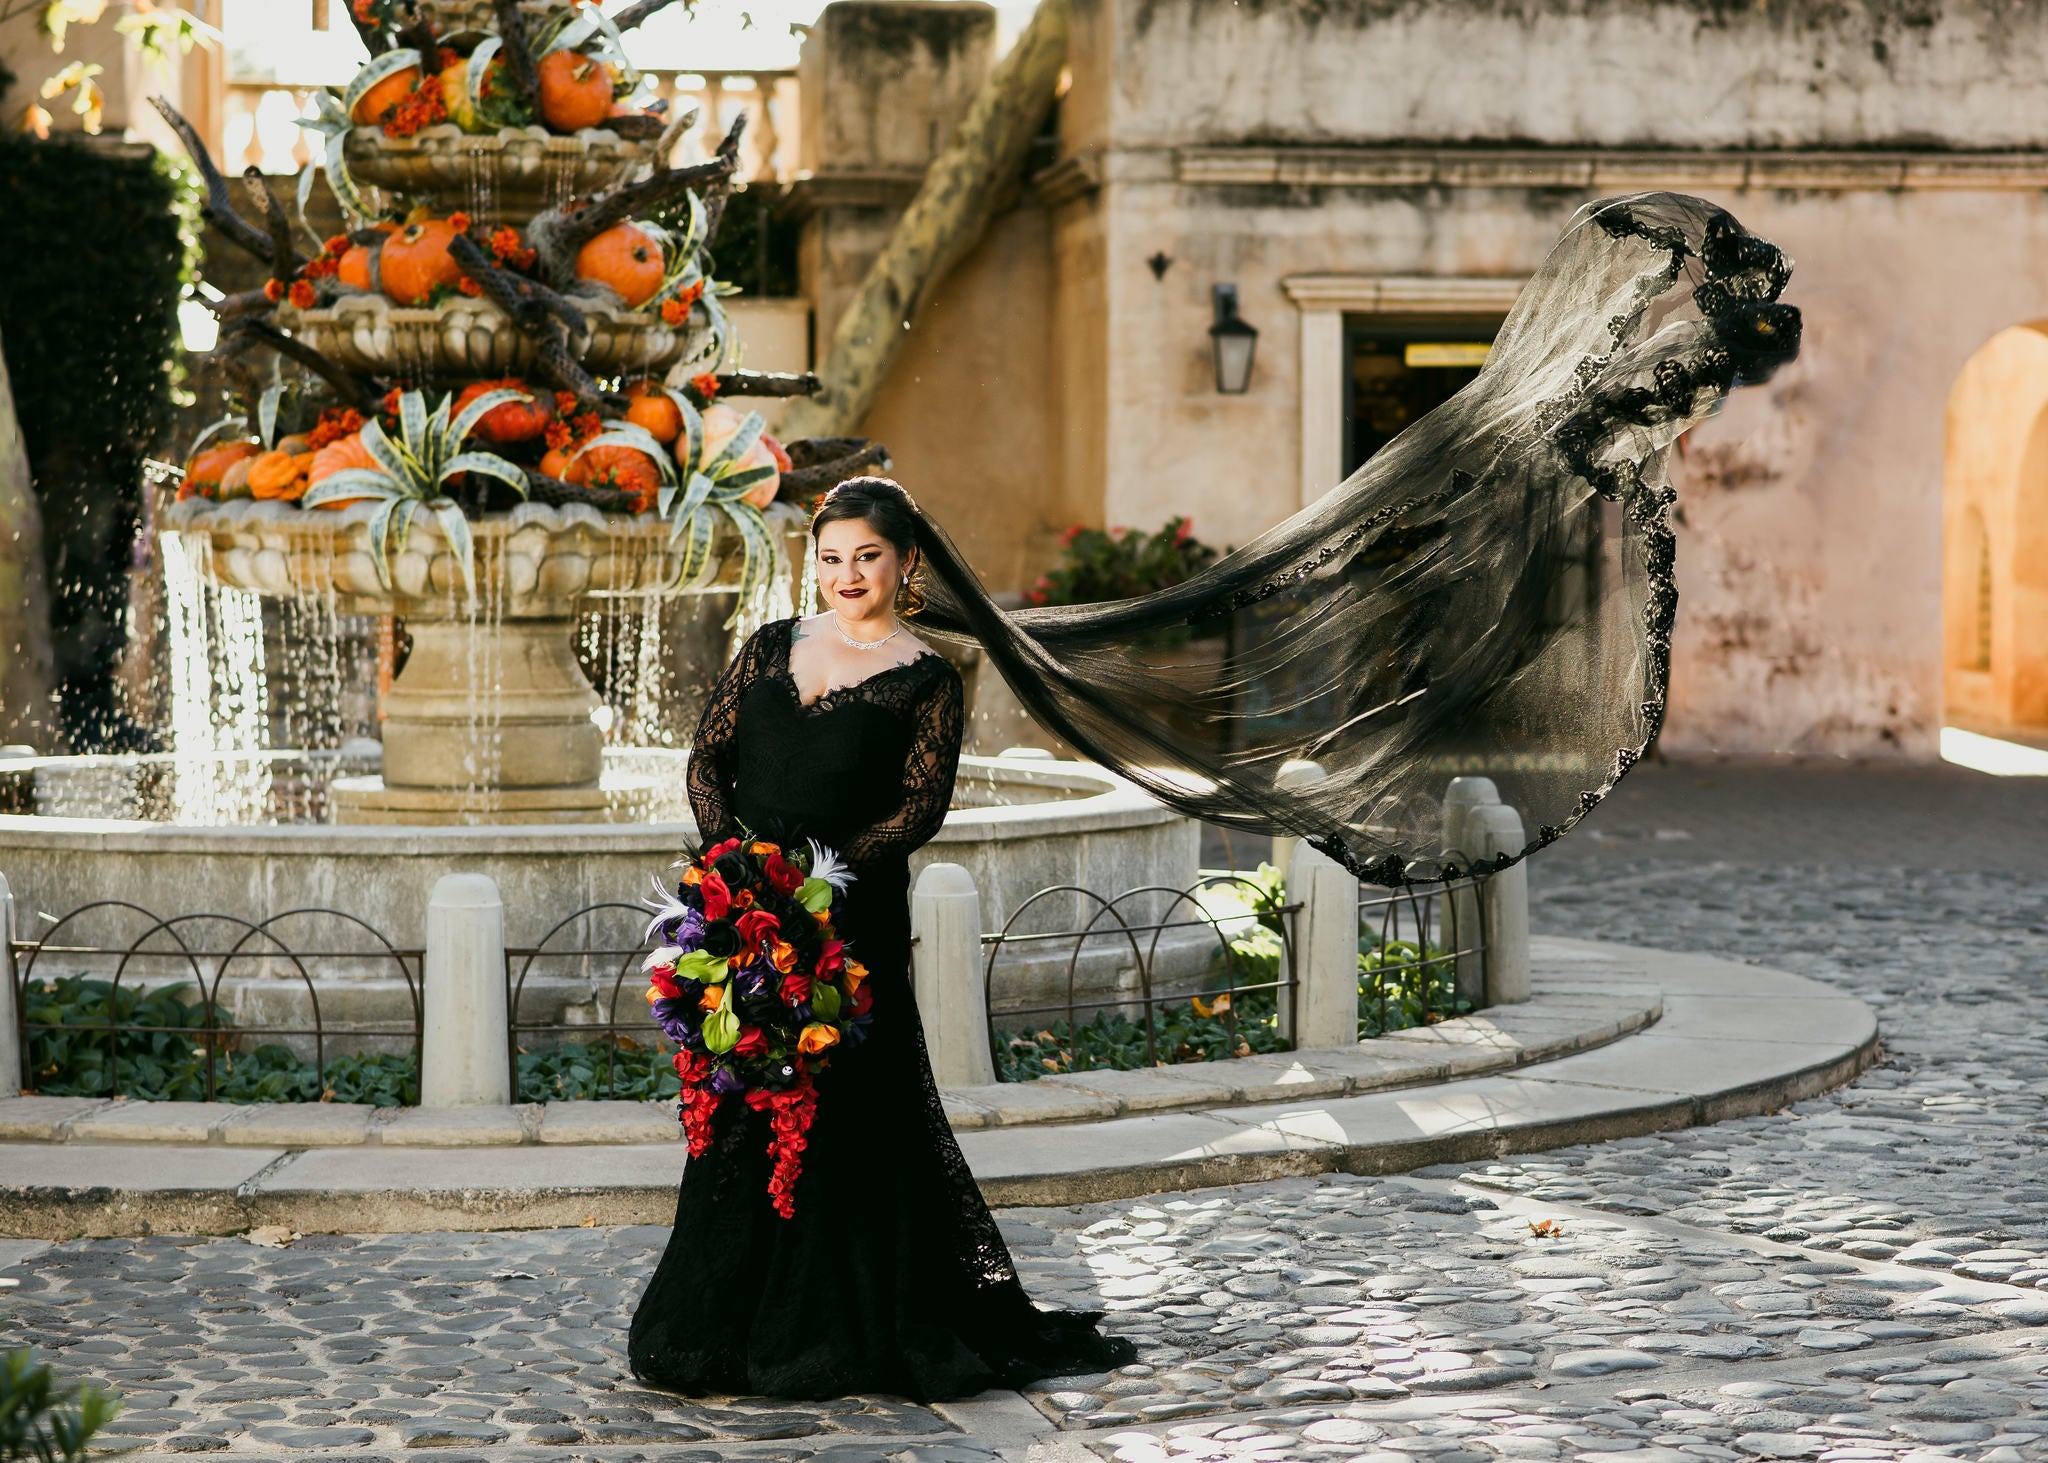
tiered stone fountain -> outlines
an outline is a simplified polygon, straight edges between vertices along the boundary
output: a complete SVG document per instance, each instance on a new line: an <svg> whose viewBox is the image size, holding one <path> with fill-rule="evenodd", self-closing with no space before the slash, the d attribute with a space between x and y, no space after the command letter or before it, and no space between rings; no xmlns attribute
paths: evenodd
<svg viewBox="0 0 2048 1463"><path fill-rule="evenodd" d="M709 416L712 397L800 389L803 383L727 371L736 354L705 251L734 161L674 171L666 163L683 122L633 108L621 36L571 0L409 0L362 27L374 58L333 111L329 180L344 210L367 228L379 217L454 221L480 261L486 239L498 258L458 274L460 248L431 298L409 298L387 271L400 235L359 232L343 263L366 251L363 270L278 260L271 322L347 403L351 385L419 389L426 403L480 381L518 377L550 401L559 390L580 398L572 413L614 427L626 416L625 383L659 383ZM382 775L339 780L329 799L336 822L595 822L647 816L646 778L604 773L597 697L572 654L574 619L603 596L662 597L733 589L744 559L737 519L764 507L781 528L796 522L795 509L758 501L777 485L710 517L711 551L685 563L685 528L614 491L574 492L544 465L527 473L537 499L469 512L475 584L466 585L459 545L425 512L383 564L372 551L380 503L367 499L336 512L305 511L295 501L185 497L165 516L166 529L206 543L195 562L218 584L270 596L325 599L337 612L397 616L409 631L412 651L384 700ZM608 210L629 230L630 202L692 209L709 227L662 250L662 288L630 301L570 252L582 210ZM550 91L556 74L598 79L601 121L567 130L573 106ZM417 128L388 121L424 96L451 118ZM486 131L477 110L522 105L509 124ZM509 229L519 253L516 265L496 245ZM441 72L419 64L431 45Z"/></svg>

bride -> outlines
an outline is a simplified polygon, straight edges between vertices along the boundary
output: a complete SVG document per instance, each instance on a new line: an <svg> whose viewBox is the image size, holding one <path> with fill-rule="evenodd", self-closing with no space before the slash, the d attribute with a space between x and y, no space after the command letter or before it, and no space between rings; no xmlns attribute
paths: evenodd
<svg viewBox="0 0 2048 1463"><path fill-rule="evenodd" d="M1030 1301L948 1126L933 1080L911 987L907 857L939 829L950 803L963 732L962 683L950 663L912 636L897 614L916 605L915 508L892 481L861 477L832 489L812 522L824 614L770 623L753 635L712 692L687 769L691 804L706 844L744 832L788 842L813 837L848 860L856 874L839 930L869 970L876 1016L868 1039L817 1076L818 1099L791 1219L769 1207L768 1114L725 1103L711 1150L685 1164L672 1236L631 1324L629 1357L639 1378L676 1391L818 1398L875 1392L942 1401L1052 1376L1105 1370L1133 1360L1132 1343L1097 1333L1099 1315L1040 1311Z"/></svg>
<svg viewBox="0 0 2048 1463"><path fill-rule="evenodd" d="M841 930L872 975L873 1035L822 1073L792 1219L769 1207L768 1117L730 1100L717 1112L712 1148L685 1166L673 1236L631 1324L630 1361L641 1378L680 1391L815 1397L879 1391L929 1401L1129 1362L1131 1344L1097 1333L1098 1313L1043 1312L1031 1304L949 1129L931 1075L910 985L906 860L944 821L962 741L962 689L952 667L900 624L899 605L927 636L976 643L1039 723L1188 816L1257 834L1293 833L1367 881L1394 885L1504 867L1569 831L1639 759L1662 725L1677 591L1665 456L1684 432L1798 354L1800 313L1778 302L1791 262L1710 202L1646 192L1587 204L1520 294L1477 380L1410 427L1335 490L1181 585L1125 601L1002 612L940 530L894 482L855 478L829 493L813 520L825 614L770 624L750 638L711 695L689 764L689 794L706 844L743 831L784 842L809 836L837 850L858 872ZM1479 857L1445 843L1443 802L1449 777L1483 773L1527 820L1529 844ZM1209 661L1162 658L1147 648L1197 639ZM1326 773L1307 783L1286 774L1303 757Z"/></svg>

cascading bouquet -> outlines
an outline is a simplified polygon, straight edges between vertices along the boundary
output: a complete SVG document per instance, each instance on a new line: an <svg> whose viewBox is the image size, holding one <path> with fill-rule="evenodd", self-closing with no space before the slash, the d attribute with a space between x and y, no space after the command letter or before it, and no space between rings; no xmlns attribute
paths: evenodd
<svg viewBox="0 0 2048 1463"><path fill-rule="evenodd" d="M871 1017L867 972L834 933L833 916L854 876L844 863L812 839L805 851L762 840L732 838L711 847L684 868L673 893L657 876L655 913L646 933L661 942L645 961L653 1017L678 1049L672 1062L682 1082L679 1114L692 1158L709 1150L714 1115L724 1098L741 1093L749 1106L771 1114L771 1202L785 1219L794 1215L793 1193L817 1100L813 1075L825 1067L834 1048L850 1049L864 1040Z"/></svg>

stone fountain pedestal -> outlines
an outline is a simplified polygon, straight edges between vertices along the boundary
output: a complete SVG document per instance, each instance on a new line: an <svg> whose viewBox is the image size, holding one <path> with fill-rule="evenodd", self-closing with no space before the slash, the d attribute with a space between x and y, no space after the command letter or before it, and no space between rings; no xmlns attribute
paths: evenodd
<svg viewBox="0 0 2048 1463"><path fill-rule="evenodd" d="M660 519L603 514L587 506L526 504L472 523L476 587L471 595L437 523L417 519L404 549L390 556L388 585L378 579L368 540L369 504L331 512L272 502L190 499L169 510L164 530L203 540L202 571L220 585L276 596L329 601L336 612L401 616L413 641L410 656L384 699L382 775L339 778L329 788L333 820L340 824L589 823L646 820L656 787L650 776L604 771L602 731L592 716L602 703L575 658L573 638L578 613L605 595L674 596L730 588L738 566L729 562L702 585L687 584Z"/></svg>

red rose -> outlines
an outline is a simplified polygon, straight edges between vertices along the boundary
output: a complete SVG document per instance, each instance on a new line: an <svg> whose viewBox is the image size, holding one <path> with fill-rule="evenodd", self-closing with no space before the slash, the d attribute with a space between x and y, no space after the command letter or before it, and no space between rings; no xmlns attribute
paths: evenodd
<svg viewBox="0 0 2048 1463"><path fill-rule="evenodd" d="M818 962L818 970L821 975L828 976L834 975L844 968L844 943L836 938L825 942L822 947Z"/></svg>
<svg viewBox="0 0 2048 1463"><path fill-rule="evenodd" d="M768 1036L759 1026L743 1026L739 1037L733 1049L736 1055L747 1057L759 1056L765 1054L769 1046Z"/></svg>
<svg viewBox="0 0 2048 1463"><path fill-rule="evenodd" d="M741 845L739 838L729 838L706 850L699 863L708 868L718 858L729 852L737 850Z"/></svg>
<svg viewBox="0 0 2048 1463"><path fill-rule="evenodd" d="M656 970L650 973L650 985L661 999L677 999L681 994L679 987L667 972Z"/></svg>
<svg viewBox="0 0 2048 1463"><path fill-rule="evenodd" d="M852 996L850 1008L851 1014L856 1017L867 1014L872 1004L872 988L864 983Z"/></svg>
<svg viewBox="0 0 2048 1463"><path fill-rule="evenodd" d="M756 949L763 944L768 936L777 933L780 927L778 918L772 913L757 909L753 909L737 917L735 924L742 939L748 947Z"/></svg>
<svg viewBox="0 0 2048 1463"><path fill-rule="evenodd" d="M779 894L792 895L804 881L804 874L778 852L768 856L766 863L766 872L769 883Z"/></svg>
<svg viewBox="0 0 2048 1463"><path fill-rule="evenodd" d="M811 978L803 973L792 973L783 979L780 989L781 998L785 1005L793 1006L810 999Z"/></svg>
<svg viewBox="0 0 2048 1463"><path fill-rule="evenodd" d="M699 886L699 892L703 902L703 912L706 920L716 920L725 918L731 906L731 894L721 876L714 872L706 874Z"/></svg>

